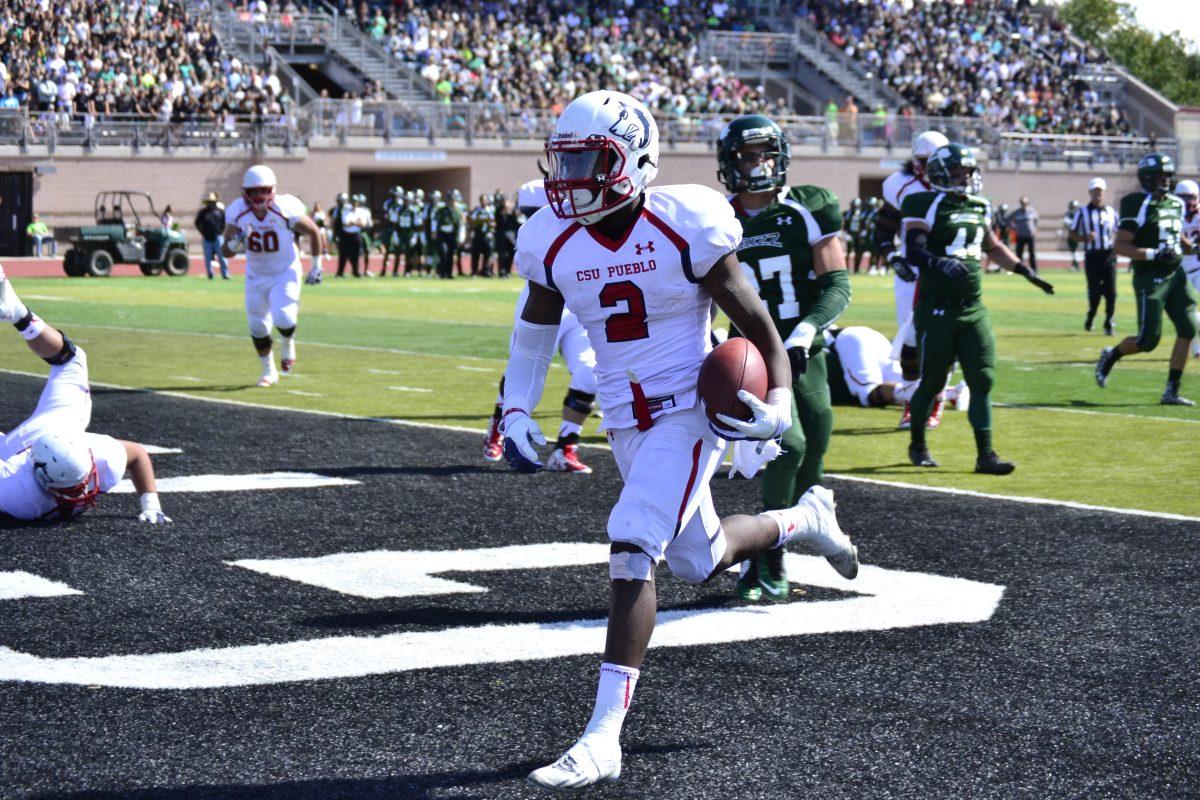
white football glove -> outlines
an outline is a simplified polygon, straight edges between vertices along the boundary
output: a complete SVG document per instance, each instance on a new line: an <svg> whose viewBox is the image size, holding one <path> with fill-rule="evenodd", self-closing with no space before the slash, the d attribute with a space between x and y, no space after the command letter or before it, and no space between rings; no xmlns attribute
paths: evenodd
<svg viewBox="0 0 1200 800"><path fill-rule="evenodd" d="M732 467L727 476L732 479L739 474L745 478L752 479L762 466L776 458L782 451L780 444L775 439L757 442L742 440L733 442Z"/></svg>
<svg viewBox="0 0 1200 800"><path fill-rule="evenodd" d="M518 472L530 474L542 469L543 465L535 446L545 446L548 442L539 427L523 409L514 408L506 410L501 421L501 432L504 437L504 455L510 467Z"/></svg>
<svg viewBox="0 0 1200 800"><path fill-rule="evenodd" d="M150 524L167 524L172 523L172 519L166 516L163 512L159 502L157 493L148 492L141 495L139 499L142 510L138 517L139 520Z"/></svg>
<svg viewBox="0 0 1200 800"><path fill-rule="evenodd" d="M776 388L768 391L767 402L763 402L746 390L739 390L737 397L750 408L753 415L751 421L743 421L724 414L716 414L716 419L729 430L719 430L714 425L713 430L725 439L733 441L741 439L764 440L779 438L791 426L791 390L784 388Z"/></svg>

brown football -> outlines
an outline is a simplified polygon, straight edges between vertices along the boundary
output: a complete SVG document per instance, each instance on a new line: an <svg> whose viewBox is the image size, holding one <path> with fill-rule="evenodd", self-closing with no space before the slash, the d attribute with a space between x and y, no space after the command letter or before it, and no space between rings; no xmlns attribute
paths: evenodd
<svg viewBox="0 0 1200 800"><path fill-rule="evenodd" d="M729 339L716 347L708 354L701 366L698 379L698 392L705 405L707 417L718 428L728 429L717 421L715 414L721 414L748 421L751 417L750 408L736 397L740 389L748 391L764 402L769 383L764 360L755 346L745 338L739 337Z"/></svg>

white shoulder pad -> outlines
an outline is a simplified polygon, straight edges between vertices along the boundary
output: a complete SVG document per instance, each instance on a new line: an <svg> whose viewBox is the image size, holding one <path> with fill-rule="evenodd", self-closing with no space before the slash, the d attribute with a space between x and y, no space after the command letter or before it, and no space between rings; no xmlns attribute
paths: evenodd
<svg viewBox="0 0 1200 800"><path fill-rule="evenodd" d="M882 188L882 192L883 200L894 208L899 209L902 202L900 195L900 190L913 176L905 175L901 170L893 173L885 179Z"/></svg>
<svg viewBox="0 0 1200 800"><path fill-rule="evenodd" d="M699 281L724 256L737 250L742 238L742 228L729 201L720 193L705 186L693 184L650 188L647 192L646 210L658 220L657 226L677 245L681 242L687 246L691 277Z"/></svg>
<svg viewBox="0 0 1200 800"><path fill-rule="evenodd" d="M288 221L289 226L307 213L306 207L298 198L293 195L287 194L276 196L276 204Z"/></svg>
<svg viewBox="0 0 1200 800"><path fill-rule="evenodd" d="M247 209L243 197L239 197L232 201L225 210L225 221L226 225L232 225L236 226L240 224L237 220Z"/></svg>
<svg viewBox="0 0 1200 800"><path fill-rule="evenodd" d="M570 238L571 232L577 233L582 226L578 221L560 219L549 205L532 214L519 229L516 244L515 266L519 275L527 280L556 291L547 261L556 259L561 248L565 243L564 238Z"/></svg>
<svg viewBox="0 0 1200 800"><path fill-rule="evenodd" d="M519 187L517 195L517 204L518 208L534 207L539 209L548 205L547 197L543 180L531 180Z"/></svg>
<svg viewBox="0 0 1200 800"><path fill-rule="evenodd" d="M124 446L114 438L106 435L87 433L85 437L96 464L99 487L102 492L108 492L120 481L126 471L127 461L127 455Z"/></svg>

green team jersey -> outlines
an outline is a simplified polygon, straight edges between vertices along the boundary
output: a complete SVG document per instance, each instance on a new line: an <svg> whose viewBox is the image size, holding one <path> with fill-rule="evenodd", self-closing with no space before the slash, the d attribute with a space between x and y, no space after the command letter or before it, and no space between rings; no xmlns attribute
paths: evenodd
<svg viewBox="0 0 1200 800"><path fill-rule="evenodd" d="M951 257L960 260L968 267L969 275L963 280L952 279L938 270L930 268L920 271L920 297L978 299L982 292L982 248L985 237L992 227L992 215L990 203L983 196L944 193L936 191L924 191L907 195L900 208L902 220L923 220L929 228L926 246L932 257Z"/></svg>
<svg viewBox="0 0 1200 800"><path fill-rule="evenodd" d="M860 211L858 212L847 212L846 216L846 230L855 238L861 237L863 233L864 223L864 214Z"/></svg>
<svg viewBox="0 0 1200 800"><path fill-rule="evenodd" d="M1169 194L1157 199L1153 194L1138 191L1127 195L1120 201L1118 229L1133 232L1133 245L1156 251L1164 247L1172 248L1177 256L1172 261L1142 260L1132 260L1132 267L1136 273L1167 275L1182 264L1182 229L1183 203L1177 196Z"/></svg>
<svg viewBox="0 0 1200 800"><path fill-rule="evenodd" d="M742 268L764 302L781 338L786 339L817 301L821 292L814 269L812 249L815 244L841 231L843 219L838 198L828 190L814 185L780 188L777 200L753 216L748 215L735 198L731 199L737 217L743 228L743 237L737 253ZM823 336L817 336L811 349L815 352L823 348Z"/></svg>

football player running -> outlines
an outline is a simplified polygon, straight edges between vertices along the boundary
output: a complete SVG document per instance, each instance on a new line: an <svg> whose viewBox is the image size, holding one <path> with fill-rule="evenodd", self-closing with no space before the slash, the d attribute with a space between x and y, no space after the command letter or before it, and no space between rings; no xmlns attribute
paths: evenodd
<svg viewBox="0 0 1200 800"><path fill-rule="evenodd" d="M1178 183L1175 193L1184 202L1184 209L1182 230L1184 235L1191 244L1191 250L1183 255L1182 267L1194 292L1200 293L1200 187L1195 180L1185 180ZM1200 335L1192 343L1192 356L1200 359ZM1196 325L1200 329L1200 311L1193 310L1193 315Z"/></svg>
<svg viewBox="0 0 1200 800"><path fill-rule="evenodd" d="M1120 202L1118 228L1115 245L1116 254L1131 259L1138 317L1138 335L1125 338L1115 347L1103 348L1095 370L1096 383L1103 389L1114 365L1124 356L1155 350L1161 338L1162 318L1165 311L1175 328L1176 338L1169 361L1168 379L1159 403L1166 405L1194 406L1193 401L1180 395L1181 377L1186 365L1190 343L1197 336L1197 323L1193 314L1197 301L1182 267L1182 254L1196 245L1183 233L1184 201L1172 193L1177 169L1172 158L1166 154L1153 153L1143 157L1138 166L1137 177L1142 190L1126 195Z"/></svg>
<svg viewBox="0 0 1200 800"><path fill-rule="evenodd" d="M914 139L911 159L884 181L883 188L884 202L877 219L876 240L884 261L892 268L894 276L894 300L898 333L897 338L901 345L900 360L906 380L917 381L920 377L916 343L912 323L913 307L918 271L904 259L896 243L901 221L900 210L905 199L913 193L929 191L930 187L927 177L927 161L936 150L950 142L946 136L936 131L926 131ZM941 422L942 402L940 397L936 402L927 424L934 429ZM911 406L906 404L898 428L908 429L911 419Z"/></svg>
<svg viewBox="0 0 1200 800"><path fill-rule="evenodd" d="M768 314L737 262L741 231L729 202L718 193L698 185L646 188L658 172L658 129L646 106L626 94L600 90L580 96L565 108L546 144L550 173L545 185L551 206L538 212L519 230L517 267L531 289L516 330L505 379L503 428L505 455L513 469L528 473L542 468L536 446L546 441L527 412L540 398L564 304L578 316L596 350L598 390L606 432L625 485L609 517L611 600L607 639L593 714L581 738L558 760L529 774L531 784L564 792L619 778L621 769L620 730L635 689L656 616L655 567L663 558L679 578L697 584L760 552L798 540L811 542L849 577L857 572L857 552L837 525L831 492L816 486L791 508L719 519L714 509L708 483L723 457L727 438L778 439L790 427L792 410L788 354ZM748 421L718 416L731 429L719 434L710 424L696 394L699 367L709 349L709 305L714 299L764 357L771 386L765 403L743 392L753 416Z"/></svg>
<svg viewBox="0 0 1200 800"><path fill-rule="evenodd" d="M296 356L294 336L297 324L301 289L301 259L295 233L305 234L309 240L312 259L306 282L313 284L320 282L323 276L320 230L305 212L303 204L293 195L276 195L276 176L268 166L256 165L246 171L242 184L242 197L234 200L226 210L226 220L224 252L229 258L244 248L246 256L245 306L250 334L261 363L261 374L256 386L269 387L278 382L280 373L287 375L293 372ZM278 372L273 359L271 329L273 323L281 337L280 366Z"/></svg>
<svg viewBox="0 0 1200 800"><path fill-rule="evenodd" d="M19 299L0 265L0 321L14 325L32 352L50 365L50 373L34 413L8 433L0 433L0 517L6 515L23 520L59 520L74 517L93 507L99 495L112 490L128 470L140 504L139 520L152 524L171 523L160 506L152 463L146 449L138 443L87 432L92 406L86 352L31 312Z"/></svg>
<svg viewBox="0 0 1200 800"><path fill-rule="evenodd" d="M765 510L788 509L810 488L822 483L823 459L831 438L833 417L827 380L824 330L847 309L852 291L840 234L843 222L838 199L830 190L810 185L786 186L791 147L783 131L774 121L762 115L745 115L730 121L717 140L718 178L731 194L729 200L744 234L736 254L744 275L756 290L787 349L792 379L791 423L782 437L782 453L766 465L760 486ZM774 548L744 563L734 592L743 600L787 600L791 590L783 565L783 549Z"/></svg>
<svg viewBox="0 0 1200 800"><path fill-rule="evenodd" d="M1042 280L998 240L992 229L991 206L981 194L982 182L974 152L961 144L951 143L937 149L927 160L927 177L932 190L908 194L901 206L905 261L921 274L921 289L912 314L921 368L921 384L912 396L909 457L914 466L937 467L926 446L926 418L945 385L947 372L956 359L961 366L971 397L968 418L974 430L977 453L975 473L1006 476L1016 468L1011 462L1002 461L993 450L990 393L994 382L995 343L988 313L981 301L983 253L1003 269L1019 274L1050 295L1054 286Z"/></svg>

